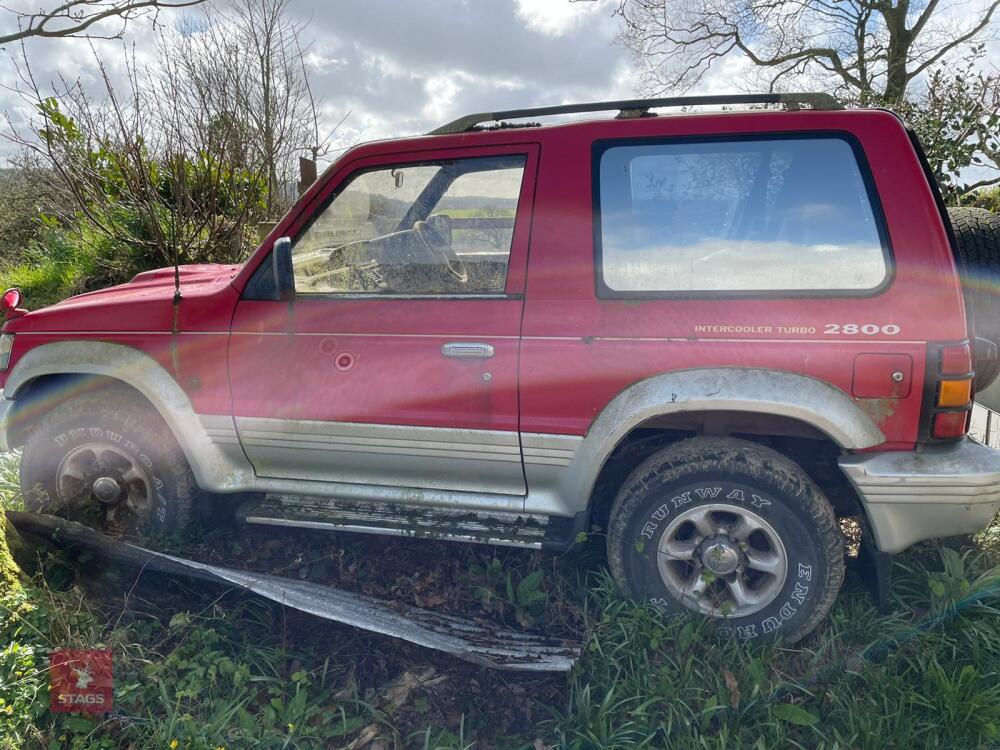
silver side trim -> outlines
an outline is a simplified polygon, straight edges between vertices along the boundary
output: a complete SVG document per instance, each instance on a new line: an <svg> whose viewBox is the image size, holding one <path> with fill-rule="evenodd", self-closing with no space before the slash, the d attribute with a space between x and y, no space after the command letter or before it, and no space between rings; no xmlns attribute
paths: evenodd
<svg viewBox="0 0 1000 750"><path fill-rule="evenodd" d="M526 464L554 466L568 466L571 462L584 438L577 436L533 433L522 433L521 437L524 460Z"/></svg>
<svg viewBox="0 0 1000 750"><path fill-rule="evenodd" d="M195 413L189 398L167 371L151 357L133 347L94 340L72 340L44 344L28 351L13 368L6 383L7 394L15 396L30 381L42 375L67 373L100 375L124 382L139 391L156 409L169 426L192 468L199 486L211 492L233 492L254 488L255 474L238 443L219 439L226 420L232 426L231 416L210 417L212 426L221 432L212 437L207 433L202 419Z"/></svg>
<svg viewBox="0 0 1000 750"><path fill-rule="evenodd" d="M239 440L233 418L227 415L197 415L202 427L210 442L221 445L239 445Z"/></svg>
<svg viewBox="0 0 1000 750"><path fill-rule="evenodd" d="M914 452L886 452L845 456L840 459L840 466L857 491L867 513L879 550L896 554L917 541L976 532L988 524L1000 509L1000 452L966 439L958 444L942 446L926 446Z"/></svg>
<svg viewBox="0 0 1000 750"><path fill-rule="evenodd" d="M519 436L516 432L342 422L237 417L235 421L241 441L263 484L265 478L330 482L340 484L373 484L408 488L412 490L438 490L523 496L525 492Z"/></svg>
<svg viewBox="0 0 1000 750"><path fill-rule="evenodd" d="M671 372L638 382L618 394L601 412L591 425L569 464L562 468L555 466L548 472L532 471L530 467L546 466L537 460L546 456L535 453L529 465L526 450L525 467L529 483L529 492L525 505L525 511L560 516L570 516L587 509L598 474L607 458L628 432L653 418L677 413L718 410L781 415L802 421L827 434L842 447L852 449L871 447L885 441L885 436L872 420L844 392L824 382L806 376L773 370L740 368L712 368Z"/></svg>
<svg viewBox="0 0 1000 750"><path fill-rule="evenodd" d="M516 444L508 446L473 442L464 443L453 441L381 437L361 437L372 425L347 426L342 423L331 423L328 429L321 423L300 422L286 431L257 429L249 426L247 418L238 418L240 433L246 445L307 450L418 456L454 458L473 458L481 460L518 461L520 457ZM386 431L401 429L385 425ZM379 433L372 429L369 434Z"/></svg>

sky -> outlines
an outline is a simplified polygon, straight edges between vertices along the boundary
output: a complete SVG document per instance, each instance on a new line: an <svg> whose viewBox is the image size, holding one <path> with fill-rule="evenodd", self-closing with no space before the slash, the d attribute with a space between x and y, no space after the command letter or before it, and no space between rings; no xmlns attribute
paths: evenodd
<svg viewBox="0 0 1000 750"><path fill-rule="evenodd" d="M419 0L355 0L291 0L289 10L293 20L304 25L302 38L310 44L306 58L313 89L320 101L325 135L347 116L330 141L327 161L357 142L426 132L451 119L472 112L634 96L637 77L628 53L614 42L618 19L611 16L617 0ZM74 39L46 39L29 42L27 53L37 80L45 82L60 76L80 77L84 85L96 83L91 47L92 43L114 73L122 73L122 42ZM0 50L0 108L17 121L29 110L15 92L18 74L10 56L20 54L16 46ZM125 38L141 55L152 46L153 29L148 21L131 24ZM181 14L195 11L166 11L157 18L160 24L181 24ZM0 158L12 151L11 143L0 141ZM38 0L22 0L21 6L39 5ZM6 22L0 13L0 31Z"/></svg>
<svg viewBox="0 0 1000 750"><path fill-rule="evenodd" d="M295 12L310 19L309 28L315 40L309 56L316 88L323 95L327 117L332 120L350 112L338 140L351 141L425 132L465 113L570 102L632 97L636 79L628 54L613 42L618 19L612 18L613 3L558 0L438 0L415 2L372 0L353 5L324 3L320 0L294 0Z"/></svg>
<svg viewBox="0 0 1000 750"><path fill-rule="evenodd" d="M614 42L620 19L612 16L619 0L352 0L289 0L291 19L305 26L301 36L309 45L307 62L314 91L321 103L323 134L332 133L326 163L348 147L362 141L422 133L465 113L583 101L634 97L639 78L628 52ZM123 42L77 39L31 40L26 49L36 77L41 83L62 75L91 86L96 83L92 44L115 75L123 75ZM17 123L29 110L16 93L18 74L10 56L20 54L16 45L0 50L0 110ZM698 86L698 93L741 90L747 78L747 63L734 57L716 65ZM125 38L141 57L154 47L151 22L132 23ZM188 14L198 15L198 9L161 12L158 23L180 25ZM955 12L973 15L984 0L964 0L955 4ZM5 7L52 6L52 0L5 0ZM0 160L11 153L13 146L0 137ZM0 13L0 32L11 23L9 14ZM992 58L1000 62L1000 46ZM341 128L331 131L346 116Z"/></svg>

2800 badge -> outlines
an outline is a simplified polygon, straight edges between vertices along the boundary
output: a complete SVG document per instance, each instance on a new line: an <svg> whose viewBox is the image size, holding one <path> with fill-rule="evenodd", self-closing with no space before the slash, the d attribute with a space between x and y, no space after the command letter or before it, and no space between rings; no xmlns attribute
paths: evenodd
<svg viewBox="0 0 1000 750"><path fill-rule="evenodd" d="M882 325L871 323L862 324L852 323L829 323L825 325L824 334L829 335L855 335L859 334L870 335L876 335L880 334L892 336L897 335L901 332L901 327L896 324L886 324Z"/></svg>

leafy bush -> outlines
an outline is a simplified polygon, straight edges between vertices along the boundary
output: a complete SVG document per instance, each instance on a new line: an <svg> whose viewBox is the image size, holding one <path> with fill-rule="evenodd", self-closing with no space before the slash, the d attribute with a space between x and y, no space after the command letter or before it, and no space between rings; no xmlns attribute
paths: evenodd
<svg viewBox="0 0 1000 750"><path fill-rule="evenodd" d="M970 206L982 208L996 213L1000 213L1000 187L990 189L974 191L963 196L961 203L965 206Z"/></svg>
<svg viewBox="0 0 1000 750"><path fill-rule="evenodd" d="M89 133L61 109L58 100L49 98L38 107L44 123L38 133L58 169L33 173L23 169L0 174L0 196L4 196L4 185L35 173L35 182L53 192L63 191L69 196L60 204L29 205L19 198L16 232L9 240L13 248L0 255L0 287L19 286L32 309L72 295L128 281L139 272L177 263L236 262L246 257L257 242L257 225L268 205L266 175L242 167L209 148L178 154L156 154L149 151L140 135L134 143L112 140L108 133Z"/></svg>

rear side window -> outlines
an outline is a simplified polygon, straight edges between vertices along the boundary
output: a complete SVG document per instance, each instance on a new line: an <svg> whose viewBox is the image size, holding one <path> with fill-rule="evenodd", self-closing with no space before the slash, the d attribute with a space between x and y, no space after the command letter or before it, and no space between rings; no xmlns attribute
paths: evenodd
<svg viewBox="0 0 1000 750"><path fill-rule="evenodd" d="M701 294L869 293L881 288L889 276L889 252L879 212L852 143L838 136L649 142L598 146L597 225L596 235L599 293L602 297L697 296Z"/></svg>

